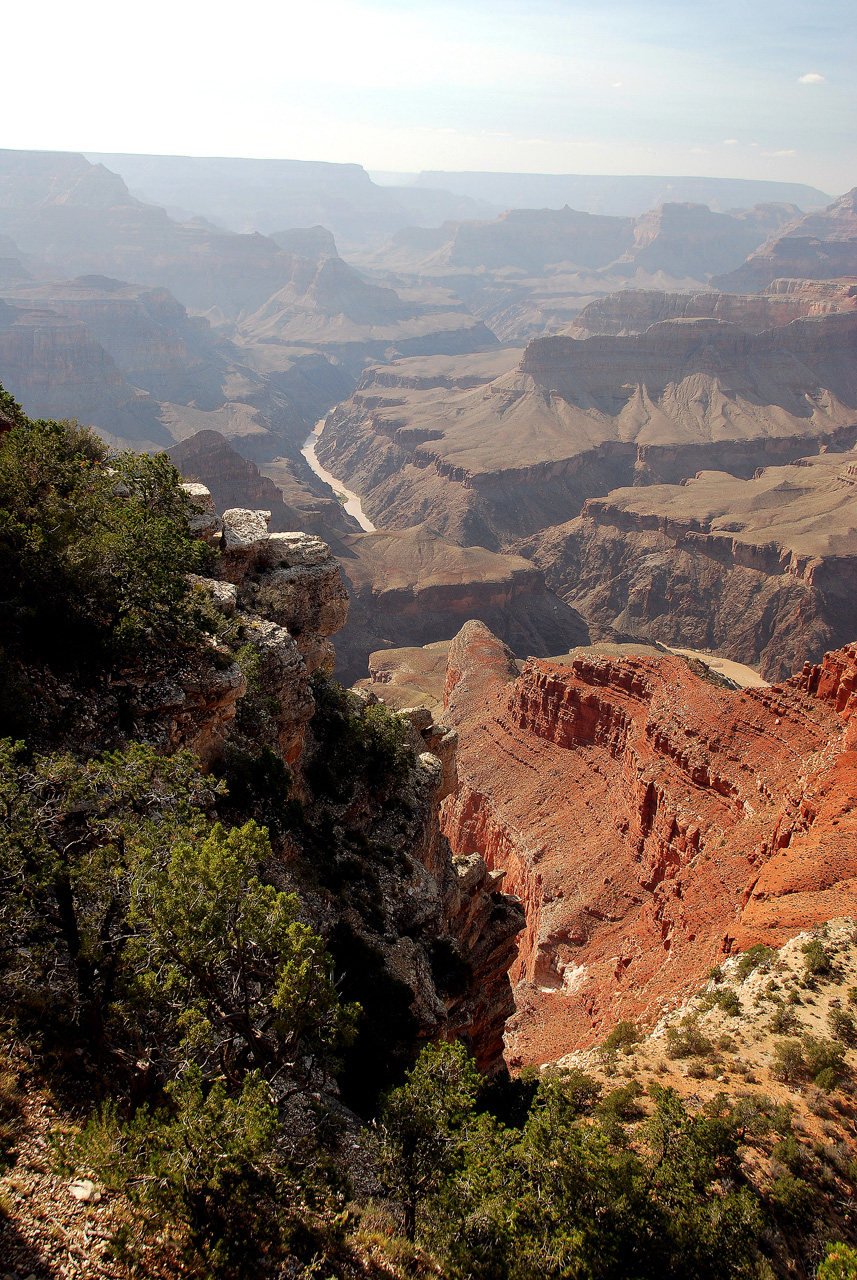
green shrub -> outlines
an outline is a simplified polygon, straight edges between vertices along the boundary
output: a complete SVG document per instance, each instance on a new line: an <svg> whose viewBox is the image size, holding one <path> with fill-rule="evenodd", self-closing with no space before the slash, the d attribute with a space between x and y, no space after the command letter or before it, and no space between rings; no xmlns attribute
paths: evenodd
<svg viewBox="0 0 857 1280"><path fill-rule="evenodd" d="M679 1059L694 1056L707 1056L713 1051L713 1045L700 1029L693 1015L686 1015L682 1020L679 1027L668 1027L666 1033L666 1056L672 1059Z"/></svg>
<svg viewBox="0 0 857 1280"><path fill-rule="evenodd" d="M788 1173L776 1179L771 1188L770 1198L777 1215L798 1227L807 1223L813 1214L814 1196L812 1189L805 1181Z"/></svg>
<svg viewBox="0 0 857 1280"><path fill-rule="evenodd" d="M730 988L720 993L717 1003L722 1010L729 1016L739 1016L743 1010L739 999L735 991Z"/></svg>
<svg viewBox="0 0 857 1280"><path fill-rule="evenodd" d="M770 1031L780 1035L793 1033L799 1026L799 1019L791 1008L787 1005L781 1004L775 1010L769 1024Z"/></svg>
<svg viewBox="0 0 857 1280"><path fill-rule="evenodd" d="M853 1047L857 1041L857 1030L853 1016L835 1007L830 1007L827 1018L828 1026L833 1036L847 1046Z"/></svg>
<svg viewBox="0 0 857 1280"><path fill-rule="evenodd" d="M831 957L828 951L817 938L801 947L804 957L804 972L808 978L814 978L820 976L828 975L832 969Z"/></svg>
<svg viewBox="0 0 857 1280"><path fill-rule="evenodd" d="M743 982L757 968L765 969L776 954L775 950L763 944L756 944L742 954L737 969L738 979Z"/></svg>
<svg viewBox="0 0 857 1280"><path fill-rule="evenodd" d="M80 1139L64 1151L66 1163L125 1194L132 1208L133 1235L125 1232L117 1243L129 1263L139 1265L152 1253L164 1261L176 1260L185 1268L225 1280L258 1276L261 1263L282 1257L303 1205L301 1191L277 1151L278 1114L259 1075L247 1075L240 1096L230 1099L221 1081L206 1088L198 1068L191 1067L182 1078L166 1088L168 1107L153 1114L142 1108L129 1123L122 1123L109 1106L90 1122Z"/></svg>
<svg viewBox="0 0 857 1280"><path fill-rule="evenodd" d="M334 800L344 800L360 782L380 797L389 796L402 783L415 762L414 754L407 744L409 726L407 721L381 704L366 706L362 699L336 682L316 674L311 684L317 708L311 724L315 744L307 768L308 778L316 793Z"/></svg>
<svg viewBox="0 0 857 1280"><path fill-rule="evenodd" d="M0 437L0 631L6 651L22 656L27 663L44 659L57 670L84 668L91 673L122 660L146 661L160 649L197 645L213 624L210 606L191 590L186 574L206 570L215 554L205 543L190 536L187 518L193 505L181 487L179 475L166 455L110 454L98 437L72 423L24 422Z"/></svg>
<svg viewBox="0 0 857 1280"><path fill-rule="evenodd" d="M822 1068L814 1077L814 1082L817 1088L826 1093L830 1093L837 1085L839 1078L838 1072L831 1067Z"/></svg>
<svg viewBox="0 0 857 1280"><path fill-rule="evenodd" d="M801 1038L802 1049L808 1074L814 1078L821 1072L828 1070L832 1070L838 1075L845 1071L844 1050L843 1046L830 1041L819 1039L808 1033Z"/></svg>
<svg viewBox="0 0 857 1280"><path fill-rule="evenodd" d="M788 1083L792 1083L802 1078L807 1070L800 1042L794 1040L778 1041L774 1047L774 1056L771 1071L773 1076L777 1079Z"/></svg>
<svg viewBox="0 0 857 1280"><path fill-rule="evenodd" d="M633 1046L641 1041L642 1037L637 1024L632 1021L620 1021L611 1031L601 1046L602 1052L606 1054L614 1054L618 1052L629 1052Z"/></svg>
<svg viewBox="0 0 857 1280"><path fill-rule="evenodd" d="M805 1163L805 1157L803 1149L794 1136L789 1134L774 1146L772 1156L792 1174L797 1174L803 1167Z"/></svg>
<svg viewBox="0 0 857 1280"><path fill-rule="evenodd" d="M599 1111L605 1118L622 1121L626 1121L639 1119L644 1113L638 1101L644 1094L644 1090L637 1080L631 1080L627 1085L619 1087L606 1094L599 1106Z"/></svg>
<svg viewBox="0 0 857 1280"><path fill-rule="evenodd" d="M817 1280L857 1280L857 1251L846 1244L839 1243L828 1244L825 1257L819 1266L817 1273Z"/></svg>

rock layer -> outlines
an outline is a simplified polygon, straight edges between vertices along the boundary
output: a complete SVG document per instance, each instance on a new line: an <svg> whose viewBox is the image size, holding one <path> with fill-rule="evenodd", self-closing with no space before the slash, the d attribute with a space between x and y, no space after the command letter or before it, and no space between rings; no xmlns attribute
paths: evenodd
<svg viewBox="0 0 857 1280"><path fill-rule="evenodd" d="M323 464L359 494L370 518L381 527L394 529L424 521L458 542L496 548L577 514L586 499L626 484L677 483L706 467L750 478L759 466L789 461L825 447L850 448L857 437L857 312L808 316L758 333L715 318L668 319L626 336L540 338L528 344L517 370L477 387L389 387L367 374L356 395L329 416L317 450Z"/></svg>
<svg viewBox="0 0 857 1280"><path fill-rule="evenodd" d="M543 1062L594 1042L620 1017L652 1018L667 1000L688 992L718 956L756 941L780 942L798 929L857 908L857 777L853 713L857 702L857 649L848 646L778 687L737 692L698 678L681 658L578 656L568 667L532 659L519 676L504 646L478 623L468 623L450 647L445 714L460 734L459 791L444 804L443 826L457 855L480 852L524 903L528 920L515 972L518 1011L506 1038L512 1063Z"/></svg>
<svg viewBox="0 0 857 1280"><path fill-rule="evenodd" d="M783 679L803 660L819 661L826 650L847 643L857 632L857 453L825 453L784 467L765 468L749 481L718 472L701 472L686 484L625 489L587 501L580 517L521 543L518 549L542 568L551 587L583 615L593 633L607 628L673 646L715 651L731 660L757 665L767 679Z"/></svg>

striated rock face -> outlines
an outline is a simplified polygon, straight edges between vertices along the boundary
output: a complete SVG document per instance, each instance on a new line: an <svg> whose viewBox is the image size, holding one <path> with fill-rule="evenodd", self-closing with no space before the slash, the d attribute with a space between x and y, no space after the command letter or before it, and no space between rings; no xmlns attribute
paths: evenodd
<svg viewBox="0 0 857 1280"><path fill-rule="evenodd" d="M792 460L824 447L850 448L857 437L857 311L814 315L756 333L717 318L673 319L649 325L643 333L615 336L540 338L529 344L517 369L482 386L414 388L365 385L329 417L317 452L325 465L358 493L371 520L388 529L424 522L458 542L496 548L578 514L586 499L626 484L677 483L706 467L750 478L758 467Z"/></svg>
<svg viewBox="0 0 857 1280"><path fill-rule="evenodd" d="M831 280L840 277L857 277L857 187L821 210L815 211L791 222L783 232L749 255L743 264L727 274L712 277L711 283L716 288L728 291L753 292L766 288L772 281L782 277L803 278L813 280Z"/></svg>
<svg viewBox="0 0 857 1280"><path fill-rule="evenodd" d="M384 359L391 354L433 355L472 352L497 345L497 339L480 318L473 316L451 294L414 289L401 292L365 281L356 270L335 254L312 258L288 254L290 279L239 325L239 340L244 343L295 346L316 350L336 358L358 375L367 359Z"/></svg>
<svg viewBox="0 0 857 1280"><path fill-rule="evenodd" d="M216 306L222 315L237 316L243 309L257 307L288 274L283 264L287 256L266 236L227 233L200 219L182 225L169 217L165 210L132 197L120 175L75 153L0 150L0 230L40 263L40 274L56 278L95 274L167 288L184 304L203 311Z"/></svg>
<svg viewBox="0 0 857 1280"><path fill-rule="evenodd" d="M669 293L652 290L626 290L594 301L584 308L567 331L569 336L584 338L596 335L619 336L644 332L651 324L674 319L707 318L718 319L733 323L750 332L758 332L788 324L804 317L857 310L857 282L781 279L775 281L761 294L719 293Z"/></svg>
<svg viewBox="0 0 857 1280"><path fill-rule="evenodd" d="M337 643L338 669L349 683L365 675L370 653L383 646L418 645L451 638L469 618L478 618L495 629L519 654L559 652L588 639L588 632L579 615L546 587L542 572L520 556L499 555L479 547L462 547L442 537L429 527L417 526L411 529L354 534L333 542L351 599L350 618Z"/></svg>
<svg viewBox="0 0 857 1280"><path fill-rule="evenodd" d="M458 856L480 852L524 903L528 921L515 970L517 1011L506 1040L513 1063L544 1062L596 1041L617 1018L652 1018L665 1002L690 990L719 955L761 940L777 945L799 929L857 908L857 760L854 724L857 648L849 646L777 687L739 691L699 679L681 658L577 656L568 667L532 659L518 677L507 650L478 623L468 623L450 647L445 715L459 733L459 792L444 803L443 826Z"/></svg>
<svg viewBox="0 0 857 1280"><path fill-rule="evenodd" d="M767 467L747 481L719 472L702 472L683 485L659 485L618 490L603 498L590 498L578 518L519 544L519 550L542 568L551 587L584 616L591 631L597 634L609 629L674 646L715 651L732 660L757 665L767 679L784 679L801 661L819 661L826 650L847 643L857 631L857 453L830 452L782 467Z"/></svg>
<svg viewBox="0 0 857 1280"><path fill-rule="evenodd" d="M319 416L354 384L318 352L240 346L213 332L206 318L191 316L165 288L148 288L99 275L85 275L73 280L31 280L0 284L0 366L4 380L33 416L75 417L94 427L113 444L155 450L207 427L233 438L246 455L262 458L289 455L294 483L304 471L304 484L314 484L297 448Z"/></svg>

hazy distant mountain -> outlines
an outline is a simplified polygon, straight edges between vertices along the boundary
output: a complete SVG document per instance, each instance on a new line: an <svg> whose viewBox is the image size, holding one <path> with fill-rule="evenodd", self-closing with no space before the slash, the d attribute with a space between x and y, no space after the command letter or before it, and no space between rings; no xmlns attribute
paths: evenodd
<svg viewBox="0 0 857 1280"><path fill-rule="evenodd" d="M701 177L518 174L514 173L423 171L412 181L415 189L441 187L456 194L487 202L501 208L559 208L565 205L583 212L636 217L664 203L686 202L708 204L714 211L745 209L760 203L779 202L794 203L804 210L829 204L832 197L817 189L800 183ZM404 183L411 175L402 175Z"/></svg>
<svg viewBox="0 0 857 1280"><path fill-rule="evenodd" d="M378 187L360 165L290 160L88 153L87 158L121 174L130 189L143 200L164 206L178 218L202 215L233 231L269 233L285 229L321 224L343 241L361 243L388 236L405 225L435 226L446 220L492 217L501 207L422 184L418 187Z"/></svg>
<svg viewBox="0 0 857 1280"><path fill-rule="evenodd" d="M857 276L857 188L853 188L824 208L788 224L779 235L748 256L745 262L727 274L712 277L711 283L717 288L737 292L752 292L764 289L775 279L833 280Z"/></svg>

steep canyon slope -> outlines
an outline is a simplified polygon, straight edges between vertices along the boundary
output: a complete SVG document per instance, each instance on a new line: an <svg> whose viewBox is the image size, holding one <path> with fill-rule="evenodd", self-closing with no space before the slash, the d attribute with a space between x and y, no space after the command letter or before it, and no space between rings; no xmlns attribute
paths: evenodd
<svg viewBox="0 0 857 1280"><path fill-rule="evenodd" d="M714 651L729 659L757 666L767 679L784 679L804 661L818 662L825 651L852 641L857 633L857 452L827 452L786 465L763 468L749 481L716 471L703 471L683 484L620 489L586 502L580 517L526 539L516 548L543 569L552 588L583 615L594 634L605 628L668 645Z"/></svg>
<svg viewBox="0 0 857 1280"><path fill-rule="evenodd" d="M379 525L397 529L423 520L459 542L495 548L577 515L586 499L626 484L678 483L703 468L718 468L748 479L760 465L790 461L824 447L851 448L857 435L857 313L811 315L757 333L732 321L709 317L667 319L625 336L559 337L533 340L515 369L492 378L487 368L477 385L425 370L416 382L402 363L395 370L367 371L353 397L330 415L318 450L325 465L361 494L368 514Z"/></svg>
<svg viewBox="0 0 857 1280"><path fill-rule="evenodd" d="M761 940L775 946L804 927L857 910L857 756L853 714L857 704L857 651L850 645L772 689L735 691L698 677L681 657L611 657L582 653L568 667L532 659L520 674L504 646L479 623L468 623L450 647L444 715L460 734L459 791L444 803L443 825L457 855L481 853L525 904L527 925L515 971L518 1012L506 1035L509 1060L516 1064L545 1062L596 1041L621 1018L653 1019L662 1005L692 989L717 958Z"/></svg>

